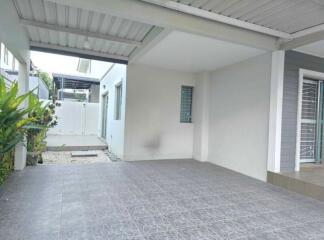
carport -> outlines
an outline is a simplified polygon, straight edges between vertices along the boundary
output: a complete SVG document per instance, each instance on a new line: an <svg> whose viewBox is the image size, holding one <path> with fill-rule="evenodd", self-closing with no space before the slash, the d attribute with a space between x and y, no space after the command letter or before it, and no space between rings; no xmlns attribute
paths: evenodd
<svg viewBox="0 0 324 240"><path fill-rule="evenodd" d="M110 164L100 163L85 165L25 167L26 151L23 142L17 146L15 157L16 170L0 190L0 238L17 239L191 239L323 239L324 233L321 228L313 228L324 223L324 203L285 190L267 183L267 172L280 172L282 147L283 103L285 99L284 68L286 52L324 39L324 16L323 3L319 1L271 0L183 0L179 1L153 0L3 0L0 4L0 38L20 62L18 82L21 95L28 90L29 50L35 50L114 62L115 64L101 80L100 94L107 103L108 113L101 108L101 113L110 114L110 131L100 131L116 151L116 155L124 161ZM191 89L191 93L184 96L184 89ZM185 120L181 115L185 103Z"/></svg>

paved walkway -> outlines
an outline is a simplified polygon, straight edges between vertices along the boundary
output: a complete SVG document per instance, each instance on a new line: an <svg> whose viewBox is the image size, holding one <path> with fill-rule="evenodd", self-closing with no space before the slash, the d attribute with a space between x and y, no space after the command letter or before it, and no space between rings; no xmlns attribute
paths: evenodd
<svg viewBox="0 0 324 240"><path fill-rule="evenodd" d="M121 240L141 240L145 239L156 240L164 239L177 240L238 239L324 239L324 205L319 202L255 180L207 163L201 163L189 160L155 161L103 163L80 165L53 165L30 167L21 172L15 172L4 186L0 198L0 239L9 240L44 240L68 240L99 240L104 239Z"/></svg>

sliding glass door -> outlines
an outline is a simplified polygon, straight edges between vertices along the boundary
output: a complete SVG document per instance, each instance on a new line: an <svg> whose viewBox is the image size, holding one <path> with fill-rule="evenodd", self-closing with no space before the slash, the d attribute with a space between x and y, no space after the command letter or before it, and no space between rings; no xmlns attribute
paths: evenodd
<svg viewBox="0 0 324 240"><path fill-rule="evenodd" d="M323 129L323 83L324 82L310 79L304 79L302 87L302 104L301 115L300 138L300 162L321 162L322 156Z"/></svg>

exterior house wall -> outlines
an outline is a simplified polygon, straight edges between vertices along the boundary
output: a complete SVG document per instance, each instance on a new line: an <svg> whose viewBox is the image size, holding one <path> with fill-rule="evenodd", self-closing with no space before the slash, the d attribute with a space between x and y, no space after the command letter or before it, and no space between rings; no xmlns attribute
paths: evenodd
<svg viewBox="0 0 324 240"><path fill-rule="evenodd" d="M192 158L193 138L193 123L180 123L181 85L194 86L195 82L193 74L186 73L138 65L129 65L127 71L127 88L126 111L125 138L125 160L165 159L188 158Z"/></svg>
<svg viewBox="0 0 324 240"><path fill-rule="evenodd" d="M207 142L205 137L201 138L201 133L197 131L194 138L198 143L202 138L208 146L207 160L224 167L264 181L266 180L267 168L269 117L270 96L271 54L267 54L252 58L236 64L218 70L210 74L210 81L208 78L203 79L206 83L199 83L200 79L197 80L197 85L202 84L201 89L206 85L204 90L196 91L195 99L200 102L194 104L195 108L194 110L195 128L200 129L207 121L209 125L207 131L209 134ZM205 115L202 104L208 104L208 119L200 117ZM195 156L200 156L206 154L200 152L202 148L195 151ZM209 101L203 100L203 98L207 93ZM196 95L200 93L200 97Z"/></svg>
<svg viewBox="0 0 324 240"><path fill-rule="evenodd" d="M107 141L112 151L124 160L143 160L189 158L194 158L201 161L208 161L264 181L266 180L267 168L269 120L271 65L272 58L270 53L249 59L213 72L206 72L199 74L194 74L162 69L140 65L131 65L127 66L121 65L115 65L101 82L101 95L105 92L109 91ZM193 101L193 123L180 123L181 85L194 86ZM115 85L123 81L123 101L122 120L118 121L114 120Z"/></svg>
<svg viewBox="0 0 324 240"><path fill-rule="evenodd" d="M47 87L43 81L38 77L34 76L30 76L29 79L29 89L31 90L35 90L33 89L37 88L34 93L38 95L39 99L49 99L49 91Z"/></svg>
<svg viewBox="0 0 324 240"><path fill-rule="evenodd" d="M99 131L98 135L101 136L102 130L102 121L103 117L102 112L103 105L102 96L107 93L108 95L107 125L106 132L106 140L110 151L115 154L120 158L124 158L124 142L125 120L126 92L126 70L127 66L120 64L115 64L104 78L100 81L100 103L99 110L100 108L99 125ZM121 117L120 121L115 119L115 111L116 89L116 85L122 83L122 98Z"/></svg>
<svg viewBox="0 0 324 240"><path fill-rule="evenodd" d="M5 59L5 50L6 46L2 43L0 43L0 68L3 69L8 70L12 70L14 71L19 69L19 64L18 62L10 51L8 49L8 61L6 64Z"/></svg>
<svg viewBox="0 0 324 240"><path fill-rule="evenodd" d="M281 151L280 170L284 172L287 171L295 171L296 144L297 122L298 95L298 91L299 69L301 68L320 72L324 72L324 58L317 57L309 55L294 51L288 51L287 50L285 60L284 81L283 94L282 126Z"/></svg>
<svg viewBox="0 0 324 240"><path fill-rule="evenodd" d="M45 100L49 99L49 90L43 80L36 76L34 76L30 74L29 79L29 89L30 91L34 90L34 94L38 96L40 100L41 99ZM2 75L6 77L7 75L7 79L11 81L10 82L16 81L18 78L18 71L11 71L12 70L5 72L6 71L2 71Z"/></svg>

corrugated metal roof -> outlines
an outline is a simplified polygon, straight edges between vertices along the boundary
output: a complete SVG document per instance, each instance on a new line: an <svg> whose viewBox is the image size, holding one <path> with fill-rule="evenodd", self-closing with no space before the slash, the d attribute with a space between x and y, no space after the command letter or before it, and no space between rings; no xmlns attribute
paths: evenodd
<svg viewBox="0 0 324 240"><path fill-rule="evenodd" d="M98 33L136 41L142 42L147 34L151 31L154 26L96 12L55 3L44 0L13 0L20 18L32 21L55 25L62 27L72 28L94 33ZM30 40L34 42L42 43L80 49L88 50L125 57L129 57L137 46L130 44L107 40L100 38L83 36L80 34L51 30L37 26L27 25L26 27Z"/></svg>
<svg viewBox="0 0 324 240"><path fill-rule="evenodd" d="M318 0L172 0L172 1L187 5L204 10L251 23L290 34L310 28L324 23L324 1Z"/></svg>

